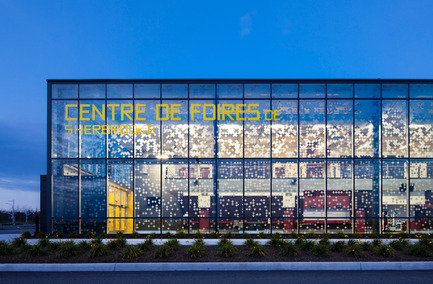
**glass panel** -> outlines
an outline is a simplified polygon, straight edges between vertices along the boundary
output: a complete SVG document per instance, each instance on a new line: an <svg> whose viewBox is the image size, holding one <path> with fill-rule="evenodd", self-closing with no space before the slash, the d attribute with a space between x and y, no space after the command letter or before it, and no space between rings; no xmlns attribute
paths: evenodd
<svg viewBox="0 0 433 284"><path fill-rule="evenodd" d="M380 92L381 92L380 88L380 84L355 84L355 98L380 98Z"/></svg>
<svg viewBox="0 0 433 284"><path fill-rule="evenodd" d="M88 220L91 219L96 219L105 218L107 209L106 194L106 169L105 160L87 160L81 159L81 166L81 218ZM82 222L82 229L87 231L94 226L86 223L87 222ZM88 224L91 228L86 229ZM101 227L101 223L97 226Z"/></svg>
<svg viewBox="0 0 433 284"><path fill-rule="evenodd" d="M190 173L188 167L188 160L164 160L162 166L162 216L172 218L188 218L188 177ZM178 223L178 220L173 222Z"/></svg>
<svg viewBox="0 0 433 284"><path fill-rule="evenodd" d="M419 100L411 100L410 105L410 154L412 158L416 157L421 158L429 158L433 157L433 101Z"/></svg>
<svg viewBox="0 0 433 284"><path fill-rule="evenodd" d="M137 112L146 111L143 113L136 113L135 120L136 133L134 137L135 139L135 158L155 158L160 156L161 133L160 132L161 127L160 126L161 122L156 120L156 105L161 102L158 100L134 100L135 105L134 110ZM146 120L140 120L144 118Z"/></svg>
<svg viewBox="0 0 433 284"><path fill-rule="evenodd" d="M433 84L410 84L410 96L411 98L415 98L432 99L433 97Z"/></svg>
<svg viewBox="0 0 433 284"><path fill-rule="evenodd" d="M272 154L274 158L297 157L298 153L297 145L298 141L298 102L293 100L272 100L272 110L280 110L279 120L272 121Z"/></svg>
<svg viewBox="0 0 433 284"><path fill-rule="evenodd" d="M311 231L324 230L325 212L324 206L325 202L325 160L301 160L299 167L300 189L300 198L299 203L300 208L299 212L301 220L300 221L300 232L306 232Z"/></svg>
<svg viewBox="0 0 433 284"><path fill-rule="evenodd" d="M215 98L215 84L190 84L189 87L189 97L192 98L197 98L201 99L208 98Z"/></svg>
<svg viewBox="0 0 433 284"><path fill-rule="evenodd" d="M216 214L214 188L216 182L215 175L215 160L197 159L190 159L190 169L189 167L190 177L189 184L190 188L189 209L189 217L193 219L190 223L190 233L197 232L195 231L209 232L213 226Z"/></svg>
<svg viewBox="0 0 433 284"><path fill-rule="evenodd" d="M397 100L393 101L383 101L382 118L382 153L383 157L400 158L407 157L407 135L408 131L407 126L408 119L407 106L407 101L402 101Z"/></svg>
<svg viewBox="0 0 433 284"><path fill-rule="evenodd" d="M236 119L236 104L241 104L244 102L237 100L221 100L217 102L219 103L221 108L221 112L225 111L231 114L225 115L221 114L222 119L218 121L218 158L239 158L243 157L243 121ZM238 117L243 118L242 112Z"/></svg>
<svg viewBox="0 0 433 284"><path fill-rule="evenodd" d="M380 160L355 160L355 208L356 226L355 231L358 233L365 233L374 232L379 233L380 224L378 219L371 219L375 217L380 217Z"/></svg>
<svg viewBox="0 0 433 284"><path fill-rule="evenodd" d="M83 130L80 136L80 158L106 158L106 135L107 131L103 131L103 127L106 123L106 111L105 100L80 100L80 107L81 111L80 122L80 126Z"/></svg>
<svg viewBox="0 0 433 284"><path fill-rule="evenodd" d="M352 98L353 96L353 84L327 84L327 97L330 98Z"/></svg>
<svg viewBox="0 0 433 284"><path fill-rule="evenodd" d="M160 84L134 84L134 97L137 98L160 98Z"/></svg>
<svg viewBox="0 0 433 284"><path fill-rule="evenodd" d="M162 121L162 158L183 158L188 156L188 101L184 100L178 100L176 101L162 101L162 103L165 107L160 108L160 116L169 119Z"/></svg>
<svg viewBox="0 0 433 284"><path fill-rule="evenodd" d="M162 87L162 98L188 98L188 85L186 84L163 84Z"/></svg>
<svg viewBox="0 0 433 284"><path fill-rule="evenodd" d="M189 136L190 157L205 158L210 158L214 157L215 153L215 136L214 138L215 131L214 126L216 118L217 112L216 108L215 101L211 100L207 101L203 100L190 100L190 110L196 111L199 113L190 113L190 123L189 127L190 131Z"/></svg>
<svg viewBox="0 0 433 284"><path fill-rule="evenodd" d="M121 231L125 233L132 233L133 227L133 198L134 194L133 189L133 160L108 160L108 191L107 196L108 224L107 233L116 233L117 231Z"/></svg>
<svg viewBox="0 0 433 284"><path fill-rule="evenodd" d="M408 85L406 84L382 84L382 98L407 98L408 96Z"/></svg>
<svg viewBox="0 0 433 284"><path fill-rule="evenodd" d="M243 98L243 85L241 84L218 84L217 87L217 94L218 98Z"/></svg>
<svg viewBox="0 0 433 284"><path fill-rule="evenodd" d="M273 160L272 169L272 213L273 223L276 223L273 228L274 232L287 233L297 229L297 225L294 218L297 218L298 206L298 165L297 160L281 159Z"/></svg>
<svg viewBox="0 0 433 284"><path fill-rule="evenodd" d="M245 98L270 98L270 85L268 84L245 84Z"/></svg>
<svg viewBox="0 0 433 284"><path fill-rule="evenodd" d="M352 168L352 160L327 160L327 215L328 219L327 226L327 231L330 233L336 233L342 231L348 233L352 233L352 197L353 191Z"/></svg>
<svg viewBox="0 0 433 284"><path fill-rule="evenodd" d="M110 134L108 134L108 152L110 158L133 158L133 135L136 131L133 124L134 114L134 106L132 100L107 100L107 120L110 127Z"/></svg>
<svg viewBox="0 0 433 284"><path fill-rule="evenodd" d="M425 231L431 227L431 219L433 216L433 211L432 207L433 203L433 196L432 192L433 188L433 160L412 160L410 167L410 184L409 188L410 202L410 216L415 218L410 225L410 231Z"/></svg>
<svg viewBox="0 0 433 284"><path fill-rule="evenodd" d="M105 98L105 84L80 84L79 87L79 97L83 99L88 99Z"/></svg>
<svg viewBox="0 0 433 284"><path fill-rule="evenodd" d="M107 84L107 98L133 98L133 85L131 84Z"/></svg>
<svg viewBox="0 0 433 284"><path fill-rule="evenodd" d="M355 157L379 157L380 143L380 113L380 101L376 100L355 100Z"/></svg>
<svg viewBox="0 0 433 284"><path fill-rule="evenodd" d="M302 100L300 102L300 131L299 136L300 142L300 156L312 158L323 157L325 156L325 104L324 100L310 100L306 101Z"/></svg>
<svg viewBox="0 0 433 284"><path fill-rule="evenodd" d="M135 207L135 217L146 218L142 220L154 219L151 218L161 217L161 167L160 160L135 160L135 179L134 183L135 197L134 201ZM159 227L153 226L149 226L148 230L153 231L156 229L159 230ZM140 229L141 233L146 233L144 228L140 225ZM151 224L156 224L153 220Z"/></svg>
<svg viewBox="0 0 433 284"><path fill-rule="evenodd" d="M394 218L401 217L407 217L407 210L408 192L407 188L408 168L408 162L405 160L383 160L383 174L382 205L382 216L384 219L384 226L383 230L388 231L401 231L401 224L396 223Z"/></svg>
<svg viewBox="0 0 433 284"><path fill-rule="evenodd" d="M272 84L272 97L275 98L297 98L298 96L298 84Z"/></svg>
<svg viewBox="0 0 433 284"><path fill-rule="evenodd" d="M141 234L144 234L155 233L159 234L161 229L161 218L136 218L135 221L135 231Z"/></svg>
<svg viewBox="0 0 433 284"><path fill-rule="evenodd" d="M223 159L218 161L218 205L219 229L221 231L233 231L238 232L242 230L243 206L243 164L242 160L234 159L227 160Z"/></svg>
<svg viewBox="0 0 433 284"><path fill-rule="evenodd" d="M352 145L353 140L352 136L353 118L353 105L352 100L328 100L327 109L327 153L328 157L345 158L352 157Z"/></svg>
<svg viewBox="0 0 433 284"><path fill-rule="evenodd" d="M78 127L78 101L74 100L75 101L52 101L52 158L74 158L78 157L78 134L80 131Z"/></svg>
<svg viewBox="0 0 433 284"><path fill-rule="evenodd" d="M259 160L245 160L245 196L244 198L245 218L267 218L271 217L270 203L271 199L270 190L270 180L271 176L270 169L270 160ZM246 232L249 228L245 228ZM253 233L252 231L247 233ZM270 219L267 223L269 224Z"/></svg>
<svg viewBox="0 0 433 284"><path fill-rule="evenodd" d="M52 87L52 98L55 99L77 99L78 97L78 85L74 84L53 84Z"/></svg>
<svg viewBox="0 0 433 284"><path fill-rule="evenodd" d="M259 101L245 100L246 107L252 111L250 112L247 111L245 124L244 129L244 137L245 157L252 158L259 158L270 157L270 120L265 120L265 111L270 110L270 101L266 100ZM258 115L257 113L253 113L253 111L259 111L259 120L249 120L252 119L256 119ZM268 118L271 117L268 113Z"/></svg>
<svg viewBox="0 0 433 284"><path fill-rule="evenodd" d="M79 215L78 208L79 210L78 185L78 160L52 160L52 195L53 193L52 202L53 202L52 217L66 219L78 219Z"/></svg>
<svg viewBox="0 0 433 284"><path fill-rule="evenodd" d="M325 98L325 84L300 84L299 95L300 98Z"/></svg>

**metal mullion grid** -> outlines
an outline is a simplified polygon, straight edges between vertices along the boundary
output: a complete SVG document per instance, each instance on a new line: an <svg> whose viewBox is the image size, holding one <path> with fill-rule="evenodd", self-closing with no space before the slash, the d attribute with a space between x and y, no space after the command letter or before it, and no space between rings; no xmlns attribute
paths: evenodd
<svg viewBox="0 0 433 284"><path fill-rule="evenodd" d="M272 235L273 229L272 230L273 218L272 207L273 195L273 158L272 147L273 143L272 138L273 126L272 122L274 117L273 110L272 86L272 84L271 83L270 86L270 98L269 98L271 114L272 116L270 122L270 232ZM265 118L266 120L266 116L265 114Z"/></svg>
<svg viewBox="0 0 433 284"><path fill-rule="evenodd" d="M53 231L53 220L52 222L53 216L53 195L52 191L53 189L52 182L53 184L52 165L53 160L52 155L52 83L49 83L47 90L47 102L48 106L47 123L47 153L51 159L47 159L47 174L49 179L48 183L47 194L48 199L46 205L49 206L49 210L46 210L47 212L46 220L43 221L47 224L47 229L51 234ZM42 211L42 208L39 209Z"/></svg>
<svg viewBox="0 0 433 284"><path fill-rule="evenodd" d="M213 124L214 128L214 149L213 158L215 162L214 182L214 200L215 204L214 207L215 213L214 220L215 224L214 225L214 231L218 232L219 230L219 225L218 221L219 215L219 182L218 178L219 174L218 155L218 123L218 119L215 119ZM215 84L215 88L214 101L217 108L216 110L218 114L218 109L217 92L218 84Z"/></svg>
<svg viewBox="0 0 433 284"><path fill-rule="evenodd" d="M77 151L78 157L77 155L78 161L78 166L77 164L78 170L78 233L81 233L81 135L81 131L78 131L77 147L78 147ZM80 106L81 102L80 95L80 89L78 86L78 104L77 102L78 108L78 115L77 119L78 129L80 129Z"/></svg>
<svg viewBox="0 0 433 284"><path fill-rule="evenodd" d="M382 90L383 85L381 82L380 87L380 141L379 145L380 147L379 152L380 166L380 179L379 200L379 217L378 215L379 223L379 233L382 233L382 223L383 191L383 120L382 122L383 116L383 101Z"/></svg>
<svg viewBox="0 0 433 284"><path fill-rule="evenodd" d="M242 137L243 141L242 157L243 175L243 190L242 203L242 207L243 229L243 233L245 233L246 224L245 211L245 165L245 120L242 121L243 125ZM245 85L246 84L242 83L242 89L243 87L242 94L242 102L244 105L245 101Z"/></svg>
<svg viewBox="0 0 433 284"><path fill-rule="evenodd" d="M187 208L188 216L187 223L188 233L190 233L190 218L191 220L190 204L191 200L190 199L190 98L190 84L187 84L187 89L188 87L187 94L187 123L188 127L187 142L187 161L188 165L187 170L188 168L187 179L188 189ZM200 225L200 212L198 218L199 223ZM198 181L199 179L200 171L199 173L198 171ZM182 215L182 224L184 220ZM200 231L200 226L199 226L198 231ZM198 198L197 201L198 203Z"/></svg>
<svg viewBox="0 0 433 284"><path fill-rule="evenodd" d="M355 193L355 142L355 85L356 84L352 83L352 162L351 168L352 170L352 219L352 233L353 235L356 231L356 214Z"/></svg>
<svg viewBox="0 0 433 284"><path fill-rule="evenodd" d="M132 166L132 204L133 208L132 213L132 223L133 225L132 232L134 232L136 227L136 216L135 191L135 142L136 134L134 134L136 128L135 127L135 84L132 84L132 88L133 94L132 93L133 117L133 126L132 143L133 141L132 158L133 163Z"/></svg>
<svg viewBox="0 0 433 284"><path fill-rule="evenodd" d="M162 193L163 189L162 184L163 186L163 172L162 174L163 168L162 149L163 149L162 138L163 133L162 124L162 120L160 120L160 135L159 133L160 139L160 157L159 161L160 165L160 204L159 208L160 212L160 234L162 234L163 224L163 195ZM159 103L162 104L162 83L160 83L160 90Z"/></svg>
<svg viewBox="0 0 433 284"><path fill-rule="evenodd" d="M328 190L328 186L327 188L328 182L327 178L328 176L327 172L328 166L328 146L327 141L328 127L327 123L328 108L327 110L328 103L327 82L325 85L325 136L325 178L324 176L325 182L324 207L325 212L324 229L325 234L327 231L327 209L328 205L327 200Z"/></svg>
<svg viewBox="0 0 433 284"><path fill-rule="evenodd" d="M410 140L410 90L410 86L408 83L408 91L407 112L407 143L408 163L408 174L407 195L407 214L408 218L407 231L410 232L410 222L411 218L410 205L410 198L411 192L410 194L411 178L411 161Z"/></svg>
<svg viewBox="0 0 433 284"><path fill-rule="evenodd" d="M297 107L297 175L298 179L297 186L297 204L295 204L297 207L296 213L297 227L297 234L301 233L300 232L300 105L299 92L300 84L298 82L298 86Z"/></svg>
<svg viewBox="0 0 433 284"><path fill-rule="evenodd" d="M105 136L105 163L106 179L105 177L106 183L106 189L105 187L106 195L106 220L107 234L108 232L108 225L109 221L107 217L108 214L109 216L109 201L108 197L109 183L109 175L108 166L109 168L108 157L109 153L108 148L108 130ZM107 114L108 116L107 97L107 87L105 83L105 99L104 97L105 103L105 115L106 113L105 120L105 124L108 125L108 119Z"/></svg>

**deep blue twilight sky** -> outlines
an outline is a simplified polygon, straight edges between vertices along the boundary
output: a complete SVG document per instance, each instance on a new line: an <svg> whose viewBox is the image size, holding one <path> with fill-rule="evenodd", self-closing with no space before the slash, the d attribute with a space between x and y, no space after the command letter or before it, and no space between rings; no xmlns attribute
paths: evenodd
<svg viewBox="0 0 433 284"><path fill-rule="evenodd" d="M9 208L8 200L14 199L18 207L39 208L39 175L46 172L46 79L125 78L428 78L433 79L433 1L298 1L170 1L34 1L0 0L0 209Z"/></svg>

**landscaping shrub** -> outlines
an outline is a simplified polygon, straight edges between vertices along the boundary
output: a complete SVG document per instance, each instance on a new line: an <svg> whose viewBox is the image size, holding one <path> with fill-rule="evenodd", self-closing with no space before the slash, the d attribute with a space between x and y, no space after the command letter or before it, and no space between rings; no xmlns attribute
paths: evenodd
<svg viewBox="0 0 433 284"><path fill-rule="evenodd" d="M77 238L78 236L78 234L74 232L71 232L68 234L69 238Z"/></svg>
<svg viewBox="0 0 433 284"><path fill-rule="evenodd" d="M376 234L378 233L370 233L368 236L368 238L372 239L376 239L380 237Z"/></svg>
<svg viewBox="0 0 433 284"><path fill-rule="evenodd" d="M22 233L21 238L26 239L30 238L31 236L32 238L32 234L30 232L26 231Z"/></svg>
<svg viewBox="0 0 433 284"><path fill-rule="evenodd" d="M337 237L335 238L345 238L345 236L344 232L340 231L338 232L337 232L335 236Z"/></svg>
<svg viewBox="0 0 433 284"><path fill-rule="evenodd" d="M84 241L79 242L78 247L82 250L90 250L91 246L89 242L82 240Z"/></svg>
<svg viewBox="0 0 433 284"><path fill-rule="evenodd" d="M123 238L124 237L124 233L121 231L117 231L116 234L117 238Z"/></svg>
<svg viewBox="0 0 433 284"><path fill-rule="evenodd" d="M310 251L313 247L316 244L311 240L305 240L300 244L299 245L300 249L304 251Z"/></svg>
<svg viewBox="0 0 433 284"><path fill-rule="evenodd" d="M91 231L87 231L86 235L86 239L87 238L91 239L95 237L95 233Z"/></svg>
<svg viewBox="0 0 433 284"><path fill-rule="evenodd" d="M289 236L289 237L293 239L297 239L298 237L297 233L295 232L291 232Z"/></svg>
<svg viewBox="0 0 433 284"><path fill-rule="evenodd" d="M392 238L393 236L393 234L389 232L386 232L384 235L384 237L388 239L388 238Z"/></svg>
<svg viewBox="0 0 433 284"><path fill-rule="evenodd" d="M104 232L103 232L97 236L99 237L97 238L101 239L105 239L109 236Z"/></svg>
<svg viewBox="0 0 433 284"><path fill-rule="evenodd" d="M338 241L331 244L331 250L334 251L338 252L342 252L346 246L346 243L343 241Z"/></svg>
<svg viewBox="0 0 433 284"><path fill-rule="evenodd" d="M322 233L320 237L322 238L329 239L330 238L330 234L326 232Z"/></svg>
<svg viewBox="0 0 433 284"><path fill-rule="evenodd" d="M50 241L48 245L48 249L53 250L51 251L56 251L62 244L61 242L53 241L55 242L51 241Z"/></svg>
<svg viewBox="0 0 433 284"><path fill-rule="evenodd" d="M38 233L35 232L34 236L37 238L45 238L48 236L43 232L36 232Z"/></svg>
<svg viewBox="0 0 433 284"><path fill-rule="evenodd" d="M64 238L64 233L60 232L57 232L54 234L54 238Z"/></svg>
<svg viewBox="0 0 433 284"><path fill-rule="evenodd" d="M213 238L219 238L219 235L217 231L214 231L210 233L210 237Z"/></svg>
<svg viewBox="0 0 433 284"><path fill-rule="evenodd" d="M362 238L362 235L359 233L354 233L353 236L353 238L359 238L357 239Z"/></svg>
<svg viewBox="0 0 433 284"><path fill-rule="evenodd" d="M271 238L268 242L268 246L269 245L276 248L282 247L281 246L284 241L281 238L281 234L278 233L274 233Z"/></svg>
<svg viewBox="0 0 433 284"><path fill-rule="evenodd" d="M107 246L101 243L96 243L91 245L91 248L89 252L89 257L92 258L104 256L108 254L109 253L109 249L108 251Z"/></svg>
<svg viewBox="0 0 433 284"><path fill-rule="evenodd" d="M45 250L39 245L30 245L28 249L26 249L26 253L31 257L34 257L48 255L48 252Z"/></svg>
<svg viewBox="0 0 433 284"><path fill-rule="evenodd" d="M134 231L132 234L132 237L135 238L140 238L140 234L138 232Z"/></svg>
<svg viewBox="0 0 433 284"><path fill-rule="evenodd" d="M204 238L203 234L199 231L197 231L194 236L195 239L203 239Z"/></svg>
<svg viewBox="0 0 433 284"><path fill-rule="evenodd" d="M154 257L158 259L165 258L169 257L173 252L173 250L167 245L165 244L157 248L154 254Z"/></svg>
<svg viewBox="0 0 433 284"><path fill-rule="evenodd" d="M304 242L305 240L301 237L303 236L299 237L298 237L295 242L296 245L300 247Z"/></svg>
<svg viewBox="0 0 433 284"><path fill-rule="evenodd" d="M266 256L266 253L264 249L260 244L256 243L256 245L249 247L248 246L248 250L247 255L253 257L262 257Z"/></svg>
<svg viewBox="0 0 433 284"><path fill-rule="evenodd" d="M314 245L311 250L312 254L316 256L328 257L330 256L329 251L329 247L327 245L321 244L320 243L315 245Z"/></svg>
<svg viewBox="0 0 433 284"><path fill-rule="evenodd" d="M170 232L166 232L164 235L164 237L168 239L173 237L174 235Z"/></svg>
<svg viewBox="0 0 433 284"><path fill-rule="evenodd" d="M330 242L328 238L323 238L319 240L319 244L327 246L331 245L330 244Z"/></svg>
<svg viewBox="0 0 433 284"><path fill-rule="evenodd" d="M131 245L127 245L124 250L122 256L124 257L122 258L130 259L139 257L145 254L144 253L138 246Z"/></svg>
<svg viewBox="0 0 433 284"><path fill-rule="evenodd" d="M248 249L251 247L259 245L258 244L258 242L253 239L248 239L244 242L244 246Z"/></svg>
<svg viewBox="0 0 433 284"><path fill-rule="evenodd" d="M153 239L157 238L157 234L156 233L152 233L148 235L145 237L148 239Z"/></svg>
<svg viewBox="0 0 433 284"><path fill-rule="evenodd" d="M166 242L166 245L170 247L173 251L175 251L179 250L180 246L180 244L178 240L177 239L173 239L171 240Z"/></svg>
<svg viewBox="0 0 433 284"><path fill-rule="evenodd" d="M236 254L237 250L237 249L230 240L226 239L222 239L218 244L217 253L219 256L226 257L232 257Z"/></svg>
<svg viewBox="0 0 433 284"><path fill-rule="evenodd" d="M188 249L187 248L186 255L191 258L200 258L204 256L206 252L206 249L204 245L202 240L196 240Z"/></svg>
<svg viewBox="0 0 433 284"><path fill-rule="evenodd" d="M57 250L57 254L58 256L64 258L68 258L77 255L79 250L78 246L72 241L66 241L61 244Z"/></svg>
<svg viewBox="0 0 433 284"><path fill-rule="evenodd" d="M312 239L316 239L317 237L316 233L312 232L309 232L306 236L306 238Z"/></svg>
<svg viewBox="0 0 433 284"><path fill-rule="evenodd" d="M91 246L92 245L98 244L102 244L102 239L98 238L96 238L90 241Z"/></svg>
<svg viewBox="0 0 433 284"><path fill-rule="evenodd" d="M389 257L393 257L394 253L394 250L391 245L389 245L381 244L375 248L375 252L378 256Z"/></svg>
<svg viewBox="0 0 433 284"><path fill-rule="evenodd" d="M399 238L403 239L407 239L410 238L410 234L406 232L402 232L398 234Z"/></svg>
<svg viewBox="0 0 433 284"><path fill-rule="evenodd" d="M349 246L347 246L344 250L345 254L348 256L358 258L362 257L362 252L361 245L357 244Z"/></svg>
<svg viewBox="0 0 433 284"><path fill-rule="evenodd" d="M415 244L408 247L403 251L407 254L409 254L414 256L423 257L429 257L433 256L433 254L428 247L427 247L419 242Z"/></svg>
<svg viewBox="0 0 433 284"><path fill-rule="evenodd" d="M176 233L176 237L178 238L182 238L181 239L186 237L186 233L183 231L179 231Z"/></svg>
<svg viewBox="0 0 433 284"><path fill-rule="evenodd" d="M244 232L242 235L242 238L247 239L249 239L251 237L250 234Z"/></svg>
<svg viewBox="0 0 433 284"><path fill-rule="evenodd" d="M267 235L263 232L261 232L256 236L260 239L266 239L267 237Z"/></svg>
<svg viewBox="0 0 433 284"><path fill-rule="evenodd" d="M407 240L405 239L397 239L399 240L394 240L391 242L390 243L391 247L396 250L401 251L406 247L409 245Z"/></svg>
<svg viewBox="0 0 433 284"><path fill-rule="evenodd" d="M352 239L350 240L348 240L347 244L348 246L352 246L358 244L358 242Z"/></svg>
<svg viewBox="0 0 433 284"><path fill-rule="evenodd" d="M428 239L427 236L424 236L418 240L418 244L419 243L427 248L432 249L433 249L433 244L432 240Z"/></svg>
<svg viewBox="0 0 433 284"><path fill-rule="evenodd" d="M118 238L114 240L110 240L107 244L107 248L111 250L115 250L120 249L125 247L127 242L126 241L124 238Z"/></svg>
<svg viewBox="0 0 433 284"><path fill-rule="evenodd" d="M50 240L46 238L42 238L44 239L39 239L38 241L38 245L43 248L45 248L49 246L50 242Z"/></svg>
<svg viewBox="0 0 433 284"><path fill-rule="evenodd" d="M383 242L379 239L376 239L372 241L372 243L373 247L377 247L381 245L382 243Z"/></svg>
<svg viewBox="0 0 433 284"><path fill-rule="evenodd" d="M374 248L372 243L371 242L367 242L368 241L364 242L361 242L360 245L362 249L362 250L367 251L372 251L373 249Z"/></svg>
<svg viewBox="0 0 433 284"><path fill-rule="evenodd" d="M142 251L147 251L151 250L153 246L153 242L152 239L147 239L147 240L137 245Z"/></svg>
<svg viewBox="0 0 433 284"><path fill-rule="evenodd" d="M22 238L14 238L12 241L11 245L16 248L19 248L27 244L27 240Z"/></svg>
<svg viewBox="0 0 433 284"><path fill-rule="evenodd" d="M298 247L292 242L284 241L280 249L280 255L285 256L287 256L296 257L300 255L300 251Z"/></svg>
<svg viewBox="0 0 433 284"><path fill-rule="evenodd" d="M9 255L13 253L14 249L15 248L4 241L0 241L0 256Z"/></svg>
<svg viewBox="0 0 433 284"><path fill-rule="evenodd" d="M223 236L222 234L222 238L228 239L232 239L234 237L232 232L226 232Z"/></svg>

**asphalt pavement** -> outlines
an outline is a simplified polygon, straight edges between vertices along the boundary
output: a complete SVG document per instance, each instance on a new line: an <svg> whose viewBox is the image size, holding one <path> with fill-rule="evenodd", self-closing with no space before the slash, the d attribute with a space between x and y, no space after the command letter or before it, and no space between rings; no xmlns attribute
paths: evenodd
<svg viewBox="0 0 433 284"><path fill-rule="evenodd" d="M270 283L274 284L281 283L287 284L288 283L349 283L353 284L362 283L376 284L391 283L395 284L402 283L415 283L419 284L426 283L432 283L433 275L433 271L260 271L231 271L217 272L200 271L196 272L48 272L0 272L0 283L23 283L27 284L38 283L60 283L64 284L73 283L102 283L106 284L113 283L192 283L208 284L215 283L234 283L238 284L245 283L249 284L256 283Z"/></svg>

